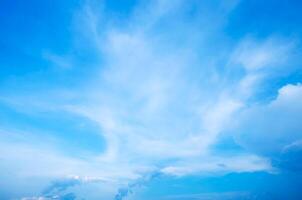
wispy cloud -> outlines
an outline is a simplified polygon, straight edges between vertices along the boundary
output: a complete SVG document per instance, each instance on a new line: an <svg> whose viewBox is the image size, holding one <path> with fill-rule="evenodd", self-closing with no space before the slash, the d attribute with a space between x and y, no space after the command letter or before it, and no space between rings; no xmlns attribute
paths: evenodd
<svg viewBox="0 0 302 200"><path fill-rule="evenodd" d="M64 69L68 69L72 67L72 63L70 59L71 58L69 58L65 56L65 57L58 55L45 51L42 56L53 65L56 67Z"/></svg>
<svg viewBox="0 0 302 200"><path fill-rule="evenodd" d="M17 132L7 134L10 139L0 142L0 157L5 163L5 170L16 176L58 178L73 174L80 177L93 177L97 180L103 180L115 189L127 185L116 193L111 191L111 198L118 200L126 198L134 188L140 187L159 174L178 176L212 173L220 174L236 172L272 171L271 156L301 139L299 122L301 110L301 84L286 84L280 87L276 99L265 104L259 96L264 84L284 76L283 72L292 73L297 69L296 65L288 67L297 46L296 40L271 35L260 39L255 36L248 35L234 41L225 34L224 29L228 23L229 17L240 1L225 1L218 3L179 0L173 3L165 1L140 2L134 9L126 23L121 24L105 11L107 6L88 1L74 14L73 23L74 48L82 53L92 52L94 63L83 64L56 53L44 52L43 57L54 65L72 71L81 68L93 69L89 77L76 77L84 83L76 86L64 85L63 89L48 87L23 93L19 92L13 93L1 94L0 101L18 112L29 114L58 112L64 115L79 116L86 120L94 122L105 140L104 151L92 156L74 157L58 150L49 138L40 138L28 137L35 133ZM66 192L67 188L86 183L84 178L75 178L54 183L46 193L32 199L47 198L58 195L73 195ZM234 138L246 151L223 155L211 151L212 146L222 137L227 135ZM217 196L170 197L176 199L212 199ZM29 139L14 140L14 137L23 137L24 133ZM61 120L63 116L58 116L56 120ZM226 194L222 199L231 197ZM289 131L293 132L288 136Z"/></svg>

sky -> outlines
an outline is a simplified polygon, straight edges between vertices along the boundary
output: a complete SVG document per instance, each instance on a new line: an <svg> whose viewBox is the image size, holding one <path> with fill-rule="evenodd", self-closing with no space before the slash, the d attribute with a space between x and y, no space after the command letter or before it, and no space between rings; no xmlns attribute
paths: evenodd
<svg viewBox="0 0 302 200"><path fill-rule="evenodd" d="M53 0L1 0L0 5L0 200L285 200L298 200L302 198L302 64L302 2L298 0L193 0Z"/></svg>

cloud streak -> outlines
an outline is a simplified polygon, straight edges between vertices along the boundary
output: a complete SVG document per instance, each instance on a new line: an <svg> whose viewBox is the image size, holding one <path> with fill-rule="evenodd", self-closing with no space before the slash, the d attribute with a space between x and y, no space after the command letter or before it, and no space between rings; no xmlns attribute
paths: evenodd
<svg viewBox="0 0 302 200"><path fill-rule="evenodd" d="M271 160L279 159L280 163L292 165L291 161L286 160L290 153L300 155L293 146L299 143L302 133L299 123L301 108L301 85L297 83L272 84L287 75L292 75L299 68L291 64L298 45L295 39L279 37L272 34L262 38L248 34L235 40L224 33L231 16L239 1L204 2L179 0L175 2L157 0L150 2L140 1L127 16L126 22L121 22L106 11L106 3L100 5L91 1L85 2L74 14L73 22L74 26L73 32L74 42L71 52L80 53L79 59L54 53L42 53L43 59L51 65L66 69L55 73L67 83L30 90L26 93L20 92L1 94L0 99L1 103L19 113L34 116L56 112L93 122L105 141L103 150L94 155L83 155L76 157L60 151L51 138L31 137L39 132L32 127L20 134L17 127L3 127L3 130L9 130L5 141L0 142L0 158L6 162L4 169L21 177L36 177L59 178L71 174L81 177L97 177L97 180L104 180L110 185L109 198L120 200L127 198L134 190L163 175L180 176L207 174L221 174L236 172L274 171L274 167L283 166L271 164ZM55 182L43 195L48 198L65 193L70 188L90 182L81 178ZM222 155L213 151L213 146L223 137L229 137L243 149ZM30 88L36 85L35 79L25 80L25 84ZM90 55L87 63L80 61L86 54ZM264 101L263 95L276 97L272 99ZM71 86L67 80L72 80L80 85ZM61 136L68 135L63 126ZM60 121L64 117L57 115L56 120ZM116 187L120 188L115 195ZM89 138L84 135L83 140Z"/></svg>

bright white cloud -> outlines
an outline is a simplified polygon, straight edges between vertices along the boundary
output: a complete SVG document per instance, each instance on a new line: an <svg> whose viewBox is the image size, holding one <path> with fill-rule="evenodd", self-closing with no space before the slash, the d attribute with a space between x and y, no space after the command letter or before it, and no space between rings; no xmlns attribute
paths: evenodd
<svg viewBox="0 0 302 200"><path fill-rule="evenodd" d="M241 132L239 137L242 144L251 149L267 155L279 153L286 146L300 139L302 131L300 122L302 110L302 88L300 84L294 85L289 84L283 87L279 90L278 95L275 100L266 105L251 106L243 115L244 116L240 131Z"/></svg>

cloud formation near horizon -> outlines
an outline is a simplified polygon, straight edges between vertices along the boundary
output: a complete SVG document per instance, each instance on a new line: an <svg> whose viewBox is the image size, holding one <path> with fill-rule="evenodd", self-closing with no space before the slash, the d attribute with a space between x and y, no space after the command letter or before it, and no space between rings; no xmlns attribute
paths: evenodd
<svg viewBox="0 0 302 200"><path fill-rule="evenodd" d="M151 188L154 181L178 178L224 177L229 174L279 174L283 178L283 171L300 174L301 147L302 133L300 122L302 110L300 31L293 23L292 34L285 34L269 21L263 29L259 23L259 28L252 31L239 19L245 17L246 23L250 22L250 27L254 26L246 9L265 8L271 6L272 2L251 4L248 0L228 0L211 2L190 0L178 0L172 3L167 0L149 1L126 1L122 3L103 1L87 1L75 4L55 1L47 18L37 9L46 8L51 5L36 3L20 11L9 3L4 3L9 9L16 10L11 14L4 14L1 18L17 15L10 23L18 25L18 31L27 30L19 21L22 12L34 13L26 17L28 25L33 32L29 44L27 36L17 33L9 38L8 42L3 42L7 55L15 54L21 62L13 60L0 60L2 68L0 86L0 108L3 112L0 116L0 177L6 182L0 182L0 197L11 199L134 199L147 199L159 194L161 190L149 193L143 188ZM240 199L258 195L259 189L250 188L206 191L189 190L182 194L175 194L176 189L170 194L164 194L156 199L210 199L211 195L224 200L235 194ZM59 30L56 34L48 36L50 29ZM156 180L152 178L154 173L161 174ZM292 7L285 11L295 13ZM292 191L289 199L294 196L296 191ZM63 179L67 177L79 177L76 179ZM177 183L183 187L188 182ZM51 188L50 192L43 192L46 188ZM41 38L45 38L45 43L41 44ZM14 30L8 29L5 35ZM36 25L42 22L47 25ZM275 3L281 7L283 3Z"/></svg>

